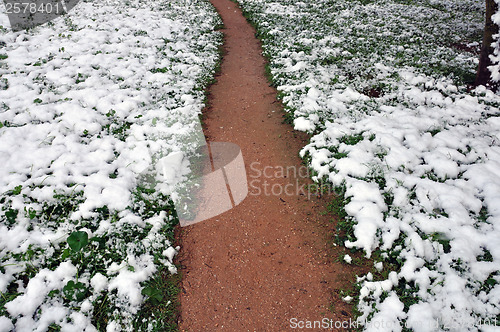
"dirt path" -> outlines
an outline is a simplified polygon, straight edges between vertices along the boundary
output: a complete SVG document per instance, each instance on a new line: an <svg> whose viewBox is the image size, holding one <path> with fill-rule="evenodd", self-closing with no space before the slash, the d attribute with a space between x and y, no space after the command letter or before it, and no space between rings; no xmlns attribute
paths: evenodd
<svg viewBox="0 0 500 332"><path fill-rule="evenodd" d="M326 201L316 198L308 199L307 195L288 195L280 190L288 184L289 194L308 181L300 175L279 176L280 167L302 167L298 152L305 143L306 136L293 131L290 125L283 124L281 106L276 100L276 90L270 87L264 73L265 61L261 54L261 45L254 36L255 31L246 21L235 4L228 0L211 0L225 23L225 53L218 81L209 90L209 106L205 111L205 133L209 141L232 142L241 146L250 186L249 196L237 207L212 219L180 229L182 250L177 261L182 265L183 277L181 299L180 331L290 331L290 319L309 320L320 320L324 317L335 320L346 320L351 309L339 299L338 290L352 283L352 270L347 271L346 266L336 261L341 254L341 249L333 248L327 234L332 234L333 224L328 221L331 217L321 215ZM267 187L269 195L264 194L264 180L274 187L274 193ZM273 177L257 176L267 165L266 174Z"/></svg>

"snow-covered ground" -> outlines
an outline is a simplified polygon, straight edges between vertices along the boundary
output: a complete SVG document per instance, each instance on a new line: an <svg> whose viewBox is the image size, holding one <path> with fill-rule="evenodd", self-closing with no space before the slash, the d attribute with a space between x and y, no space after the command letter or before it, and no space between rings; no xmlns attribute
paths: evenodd
<svg viewBox="0 0 500 332"><path fill-rule="evenodd" d="M346 220L341 224L353 226L344 244L349 248L359 248L376 261L374 273L360 278L359 308L366 330L399 331L404 327L417 331L454 330L489 331L500 311L500 97L481 87L468 92L466 82L474 79L483 22L483 1L418 0L406 2L393 0L357 1L329 0L307 1L239 0L240 5L256 26L264 48L264 54L270 58L270 71L296 129L313 133L311 141L301 152L316 173L315 180L327 181L344 193Z"/></svg>
<svg viewBox="0 0 500 332"><path fill-rule="evenodd" d="M178 249L172 247L174 217L168 190L162 193L153 190L138 176L157 160L168 153L183 150L191 131L199 129L198 116L203 105L203 89L214 74L221 36L215 29L221 22L211 6L200 0L137 1L137 0L81 1L68 15L28 31L14 33L5 28L0 29L0 290L0 332L14 328L18 331L45 331L50 326L67 331L96 330L95 321L107 322L107 331L133 330L133 319L145 299L142 287L163 267L174 273L173 257ZM83 249L71 245L70 234L79 235ZM0 26L5 24L5 15L0 15ZM155 325L155 317L149 317L151 326Z"/></svg>

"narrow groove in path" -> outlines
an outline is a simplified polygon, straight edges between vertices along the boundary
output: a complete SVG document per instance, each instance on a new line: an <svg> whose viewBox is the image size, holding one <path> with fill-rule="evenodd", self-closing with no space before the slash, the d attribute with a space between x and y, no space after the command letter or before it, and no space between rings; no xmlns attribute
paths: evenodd
<svg viewBox="0 0 500 332"><path fill-rule="evenodd" d="M310 182L298 173L280 174L280 169L299 170L302 165L297 151L305 144L307 136L292 130L291 126L282 123L282 105L276 101L276 90L269 86L265 73L265 63L259 41L254 36L255 30L248 24L235 3L228 0L211 0L224 21L225 53L217 81L209 90L209 104L205 112L205 133L209 141L232 142L241 146L250 186L249 195L241 204L223 214L206 221L181 229L181 251L178 260L182 265L181 317L180 331L290 331L290 319L309 320L320 320L324 317L335 320L347 320L350 309L340 298L338 291L352 282L352 271L336 261L341 252L332 247L328 234L332 233L333 225L323 213L325 201L316 197L308 198L307 192L301 195L299 189ZM267 191L268 195L264 194L264 183L268 184ZM292 195L286 193L283 188L289 188ZM272 192L271 188L281 189Z"/></svg>

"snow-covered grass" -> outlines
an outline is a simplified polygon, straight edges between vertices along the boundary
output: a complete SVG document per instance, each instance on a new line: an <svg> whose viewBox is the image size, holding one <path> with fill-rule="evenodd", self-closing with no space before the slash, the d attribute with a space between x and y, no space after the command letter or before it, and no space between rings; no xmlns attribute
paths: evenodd
<svg viewBox="0 0 500 332"><path fill-rule="evenodd" d="M491 65L489 69L491 72L491 77L492 81L499 82L500 80L500 33L498 33L493 35L493 45L490 45L494 48L494 53L491 57L490 55ZM497 6L497 11L493 14L491 18L493 23L500 27L500 8L498 5L500 1L494 0Z"/></svg>
<svg viewBox="0 0 500 332"><path fill-rule="evenodd" d="M461 331L481 329L473 320L500 319L500 109L500 97L480 87L469 91L467 84L474 79L483 24L484 0L451 1L447 0L327 0L305 1L239 0L240 5L255 26L263 43L264 53L270 60L269 71L272 81L277 87L295 129L310 132L313 137L301 153L315 172L315 180L329 182L343 194L336 210L346 217L338 224L348 248L364 250L366 256L375 259L375 270L368 276L360 277L357 309L362 322L367 321L366 330L411 330L418 331L445 330L452 326Z"/></svg>
<svg viewBox="0 0 500 332"><path fill-rule="evenodd" d="M214 30L222 23L207 1L197 0L140 1L136 0L82 1L67 15L28 31L14 33L0 26L0 331L60 330L65 331L169 330L176 300L175 287L168 283L169 275L177 272L172 261L178 249L173 247L173 228L177 221L168 189L161 191L155 190L154 182L142 181L148 173L148 167L164 155L186 149L186 137L199 128L198 117L204 102L204 89L213 76L219 58L218 49L222 35Z"/></svg>

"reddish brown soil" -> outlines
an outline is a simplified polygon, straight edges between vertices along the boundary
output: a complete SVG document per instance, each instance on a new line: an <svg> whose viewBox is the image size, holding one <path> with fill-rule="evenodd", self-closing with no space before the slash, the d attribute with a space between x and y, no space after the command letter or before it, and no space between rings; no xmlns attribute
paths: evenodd
<svg viewBox="0 0 500 332"><path fill-rule="evenodd" d="M353 281L353 268L338 261L344 250L333 246L332 238L334 226L331 215L324 215L327 199L315 197L309 200L307 195L256 195L257 190L250 188L249 196L238 206L223 214L206 221L180 229L181 251L178 260L183 278L182 284L180 330L196 332L205 331L290 331L290 319L309 320L320 320L324 317L335 320L348 320L352 309L340 299L339 290L349 288ZM270 86L265 76L265 60L261 54L261 45L254 36L255 30L248 24L235 4L228 0L211 0L225 23L225 53L217 82L209 89L209 105L205 111L205 133L209 141L232 142L241 146L249 182L257 175L254 169L272 165L274 171L287 166L301 167L298 150L307 143L307 136L292 130L291 125L283 124L281 104L276 101L276 90ZM261 184L264 180L281 188L288 183L309 183L308 179L295 177L291 174L287 177L258 178Z"/></svg>

